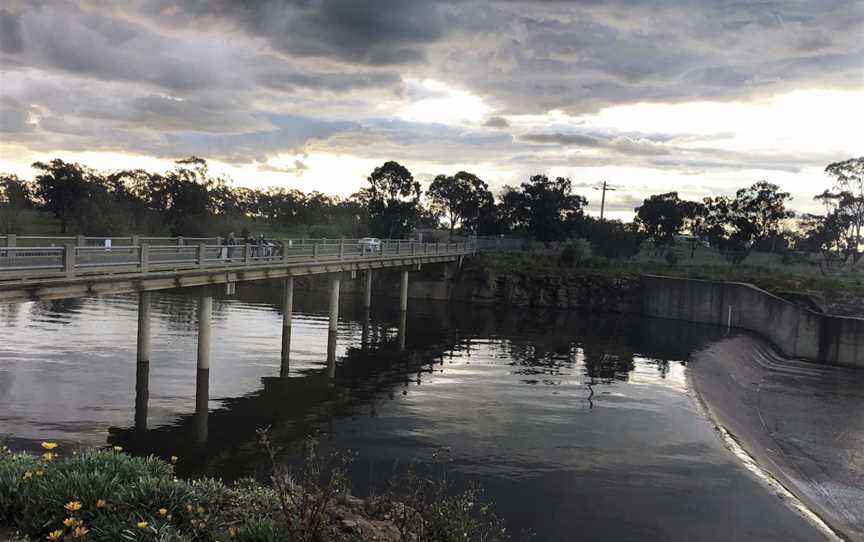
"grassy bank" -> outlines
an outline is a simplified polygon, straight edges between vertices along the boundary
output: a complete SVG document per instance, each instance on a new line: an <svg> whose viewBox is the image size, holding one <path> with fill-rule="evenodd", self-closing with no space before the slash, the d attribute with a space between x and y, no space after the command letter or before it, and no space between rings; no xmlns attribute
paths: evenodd
<svg viewBox="0 0 864 542"><path fill-rule="evenodd" d="M864 277L861 273L837 272L827 275L804 274L781 269L742 264L736 265L682 265L656 261L616 260L595 257L573 262L565 262L559 253L515 252L492 252L481 254L466 261L465 270L487 272L498 274L515 272L530 276L566 278L584 276L594 276L635 279L642 275L651 274L687 278L730 281L751 283L767 291L777 294L792 292L812 295L824 301L827 312L855 316L864 316Z"/></svg>
<svg viewBox="0 0 864 542"><path fill-rule="evenodd" d="M318 456L314 442L306 443L304 467L293 472L280 467L265 435L263 443L271 453L273 472L269 485L248 478L228 485L217 479L182 480L175 477L173 462L151 457L132 457L117 449L93 449L65 455L54 443L43 443L46 452L41 456L0 449L0 526L17 532L12 540L156 541L169 542L236 540L250 542L290 541L409 540L507 540L506 531L493 513L478 503L478 492L473 490L453 495L443 480L420 475L412 470L383 494L366 500L351 496L346 473L350 455Z"/></svg>

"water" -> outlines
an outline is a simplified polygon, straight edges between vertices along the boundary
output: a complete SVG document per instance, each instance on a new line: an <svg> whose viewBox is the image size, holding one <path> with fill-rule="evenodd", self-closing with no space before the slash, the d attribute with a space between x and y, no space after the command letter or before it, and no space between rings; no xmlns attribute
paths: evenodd
<svg viewBox="0 0 864 542"><path fill-rule="evenodd" d="M688 389L687 360L691 352L715 336L714 328L648 319L577 313L533 313L522 310L410 302L404 352L399 349L397 300L376 297L365 334L363 313L350 297L342 300L335 377L328 379L326 295L296 293L290 376L279 379L280 320L278 284L239 284L236 297L215 299L209 402L196 413L196 300L192 291L154 293L149 397L136 397L135 342L137 315L134 295L0 306L0 439L16 449L37 449L40 440L53 439L68 445L121 445L134 454L178 455L181 474L235 477L266 473L266 460L256 442L255 428L269 425L272 438L292 455L306 436L317 433L325 450L351 449L360 455L351 472L356 494L384 485L396 462L428 461L437 448L451 448L450 476L459 486L478 481L514 533L531 527L541 540L819 540L822 536L747 472L725 447Z"/></svg>

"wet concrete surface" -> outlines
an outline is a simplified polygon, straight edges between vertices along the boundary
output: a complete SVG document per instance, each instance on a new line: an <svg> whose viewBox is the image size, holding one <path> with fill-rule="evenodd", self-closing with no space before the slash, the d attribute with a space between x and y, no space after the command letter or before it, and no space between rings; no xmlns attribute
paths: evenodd
<svg viewBox="0 0 864 542"><path fill-rule="evenodd" d="M690 365L693 387L715 421L727 430L758 463L841 536L853 540L864 540L864 370L822 365L783 358L761 339L743 333L712 344L692 356Z"/></svg>

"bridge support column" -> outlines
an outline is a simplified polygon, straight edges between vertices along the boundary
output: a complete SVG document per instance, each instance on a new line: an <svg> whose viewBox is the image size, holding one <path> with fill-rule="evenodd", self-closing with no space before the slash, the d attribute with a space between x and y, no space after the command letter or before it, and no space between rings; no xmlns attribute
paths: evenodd
<svg viewBox="0 0 864 542"><path fill-rule="evenodd" d="M400 313L400 320L398 332L399 347L399 351L402 352L405 350L406 341L407 325L407 311L403 310Z"/></svg>
<svg viewBox="0 0 864 542"><path fill-rule="evenodd" d="M289 365L292 321L293 311L293 295L294 277L288 277L284 280L283 291L283 311L282 334L281 360L280 373L280 377L287 377L289 372Z"/></svg>
<svg viewBox="0 0 864 542"><path fill-rule="evenodd" d="M335 278L331 280L330 300L329 307L329 331L336 332L338 327L339 299L340 287L340 279Z"/></svg>
<svg viewBox="0 0 864 542"><path fill-rule="evenodd" d="M195 412L193 424L195 440L199 443L206 443L208 438L209 394L209 371L205 370L199 370L196 377L196 395Z"/></svg>
<svg viewBox="0 0 864 542"><path fill-rule="evenodd" d="M150 333L151 292L147 291L139 292L138 316L136 372L135 428L142 431L147 429L149 393Z"/></svg>
<svg viewBox="0 0 864 542"><path fill-rule="evenodd" d="M371 312L369 307L364 307L363 311L362 322L361 345L364 346L368 345L369 339L370 324L371 316Z"/></svg>
<svg viewBox="0 0 864 542"><path fill-rule="evenodd" d="M340 279L335 278L331 280L331 286L329 310L328 342L327 347L327 375L329 379L335 378L335 364L339 307Z"/></svg>
<svg viewBox="0 0 864 542"><path fill-rule="evenodd" d="M147 427L149 395L149 363L142 363L139 361L136 367L136 387L135 410L135 431L146 431Z"/></svg>
<svg viewBox="0 0 864 542"><path fill-rule="evenodd" d="M198 302L198 341L197 360L196 393L195 434L197 441L201 443L206 442L208 435L208 425L209 381L211 324L212 314L212 294L209 289L204 289L200 294Z"/></svg>
<svg viewBox="0 0 864 542"><path fill-rule="evenodd" d="M150 358L150 324L151 302L151 292L147 291L139 292L138 315L137 346L137 361L138 365L145 364L149 364Z"/></svg>
<svg viewBox="0 0 864 542"><path fill-rule="evenodd" d="M327 378L332 381L335 377L336 346L337 346L337 331L328 331L327 356Z"/></svg>
<svg viewBox="0 0 864 542"><path fill-rule="evenodd" d="M198 338L197 361L197 367L198 371L209 371L210 365L210 346L211 328L212 306L212 295L209 290L205 290L200 294L198 302Z"/></svg>
<svg viewBox="0 0 864 542"><path fill-rule="evenodd" d="M365 284L363 294L363 308L368 310L371 306L372 288L372 270L370 269L365 272Z"/></svg>
<svg viewBox="0 0 864 542"><path fill-rule="evenodd" d="M408 293L408 273L409 273L407 269L403 269L401 272L400 297L400 311L407 311Z"/></svg>

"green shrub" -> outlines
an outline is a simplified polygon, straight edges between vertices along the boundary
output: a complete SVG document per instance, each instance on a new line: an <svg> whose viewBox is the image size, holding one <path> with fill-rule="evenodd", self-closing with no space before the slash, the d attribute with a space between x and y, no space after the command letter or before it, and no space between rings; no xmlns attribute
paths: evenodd
<svg viewBox="0 0 864 542"><path fill-rule="evenodd" d="M292 472L276 462L276 451L262 431L262 442L270 454L273 469L272 488L246 478L230 485L211 477L190 481L175 479L172 465L157 458L136 458L116 451L92 450L66 457L53 451L53 443L44 443L49 451L41 457L0 450L0 524L15 525L21 536L32 541L50 540L108 542L124 541L173 542L209 542L235 540L250 542L314 542L328 540L363 540L369 533L343 530L339 520L347 514L385 522L403 532L403 539L420 541L505 540L503 527L489 509L478 504L479 490L473 489L451 497L448 484L412 475L406 484L397 483L404 506L393 493L377 499L377 507L350 497L346 468L351 458L348 454L319 455L315 441L308 441L304 449L305 461L301 468Z"/></svg>

